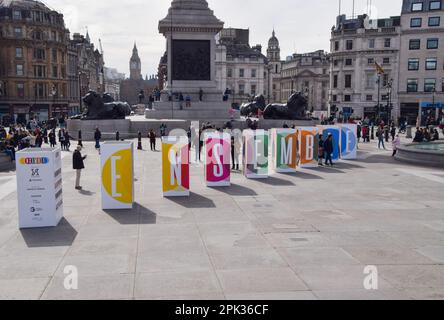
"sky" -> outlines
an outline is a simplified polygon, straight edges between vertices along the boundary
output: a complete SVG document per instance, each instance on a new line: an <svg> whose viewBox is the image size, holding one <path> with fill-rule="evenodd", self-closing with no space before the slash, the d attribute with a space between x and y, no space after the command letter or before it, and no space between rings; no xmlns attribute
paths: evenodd
<svg viewBox="0 0 444 320"><path fill-rule="evenodd" d="M93 42L98 46L98 38L102 41L106 66L115 68L129 76L129 61L134 43L137 43L142 64L142 74L156 74L158 63L165 50L165 39L158 31L158 21L166 16L172 0L41 0L53 9L63 13L65 17L65 23L72 33L79 32L84 34L88 31ZM225 27L242 28L250 29L250 45L262 44L264 53L273 28L280 42L282 59L294 53L301 53L319 50L329 50L329 41L331 28L335 23L339 10L339 0L207 0L216 17L225 22ZM379 18L400 15L402 0L372 0L372 18ZM367 0L355 0L355 14L367 13ZM353 0L342 0L342 13L352 17Z"/></svg>

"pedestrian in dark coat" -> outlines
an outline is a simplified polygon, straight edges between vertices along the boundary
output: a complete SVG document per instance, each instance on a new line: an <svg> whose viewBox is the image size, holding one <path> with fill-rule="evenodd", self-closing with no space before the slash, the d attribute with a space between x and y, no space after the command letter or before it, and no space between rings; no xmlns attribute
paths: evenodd
<svg viewBox="0 0 444 320"><path fill-rule="evenodd" d="M327 165L330 163L331 166L333 166L332 155L334 151L333 142L333 137L331 133L330 133L324 143L325 161L325 165Z"/></svg>
<svg viewBox="0 0 444 320"><path fill-rule="evenodd" d="M73 169L76 170L76 178L75 189L78 190L82 190L82 186L81 188L80 183L81 171L85 168L84 164L84 160L85 160L87 156L82 156L81 151L82 148L79 144L73 154Z"/></svg>

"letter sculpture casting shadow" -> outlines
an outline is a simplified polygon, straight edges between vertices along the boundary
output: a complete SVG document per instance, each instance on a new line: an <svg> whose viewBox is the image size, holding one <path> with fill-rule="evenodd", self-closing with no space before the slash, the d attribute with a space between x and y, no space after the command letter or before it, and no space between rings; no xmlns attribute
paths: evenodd
<svg viewBox="0 0 444 320"><path fill-rule="evenodd" d="M290 96L287 104L271 104L266 107L264 111L264 119L292 120L311 120L306 116L307 110L307 100L304 95L304 94L300 92L296 92Z"/></svg>
<svg viewBox="0 0 444 320"><path fill-rule="evenodd" d="M117 102L107 93L103 94L103 96L93 91L89 91L82 100L86 106L87 110L82 114L72 117L72 119L91 120L104 120L119 119L123 119L131 114L131 109L128 103L124 102Z"/></svg>
<svg viewBox="0 0 444 320"><path fill-rule="evenodd" d="M259 109L263 111L265 110L266 104L265 99L263 95L257 95L252 102L242 104L241 108L240 109L240 115L246 117L256 117Z"/></svg>

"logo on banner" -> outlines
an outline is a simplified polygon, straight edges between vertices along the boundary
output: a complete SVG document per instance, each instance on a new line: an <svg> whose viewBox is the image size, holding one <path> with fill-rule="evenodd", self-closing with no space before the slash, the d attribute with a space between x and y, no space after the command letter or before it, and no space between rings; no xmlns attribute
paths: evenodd
<svg viewBox="0 0 444 320"><path fill-rule="evenodd" d="M130 149L125 149L115 153L108 158L103 167L102 176L102 181L104 188L109 195L111 197L117 201L127 204L131 204L133 202L132 159L132 154Z"/></svg>
<svg viewBox="0 0 444 320"><path fill-rule="evenodd" d="M49 158L45 157L37 157L33 158L20 158L19 163L22 165L44 165L49 163Z"/></svg>

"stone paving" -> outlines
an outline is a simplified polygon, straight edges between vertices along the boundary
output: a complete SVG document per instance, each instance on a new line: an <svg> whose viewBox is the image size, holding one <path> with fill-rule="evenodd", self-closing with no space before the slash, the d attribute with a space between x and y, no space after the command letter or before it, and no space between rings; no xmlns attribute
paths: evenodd
<svg viewBox="0 0 444 320"><path fill-rule="evenodd" d="M14 173L0 173L0 299L301 299L444 299L444 170L415 167L396 162L390 157L391 151L378 151L374 143L360 146L359 161L342 161L334 168L305 169L293 174L273 174L269 180L251 181L236 172L232 178L232 186L228 188L208 188L204 186L202 165L194 165L191 169L191 198L164 199L161 194L160 152L136 151L136 208L130 211L104 212L100 207L99 158L91 143L86 143L84 153L89 155L82 181L84 191L74 191L74 173L71 169L71 154L65 152L63 162L65 217L59 227L18 231L17 225L17 199ZM378 266L379 290L369 291L364 289L364 268L369 265ZM79 274L79 289L69 291L64 289L64 268L68 265L77 266Z"/></svg>

